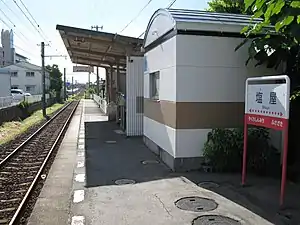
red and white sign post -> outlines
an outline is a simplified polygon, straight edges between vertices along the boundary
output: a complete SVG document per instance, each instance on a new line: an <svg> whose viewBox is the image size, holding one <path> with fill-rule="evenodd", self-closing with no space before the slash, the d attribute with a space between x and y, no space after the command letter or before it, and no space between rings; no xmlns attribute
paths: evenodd
<svg viewBox="0 0 300 225"><path fill-rule="evenodd" d="M287 163L288 141L288 128L289 112L290 90L290 80L288 76L284 75L280 76L270 76L250 78L246 80L245 109L244 126L244 147L243 156L242 179L242 185L245 185L246 179L247 150L248 129L248 125L253 125L283 131L284 133L284 147L283 151L282 174L280 198L280 205L283 205L286 181Z"/></svg>

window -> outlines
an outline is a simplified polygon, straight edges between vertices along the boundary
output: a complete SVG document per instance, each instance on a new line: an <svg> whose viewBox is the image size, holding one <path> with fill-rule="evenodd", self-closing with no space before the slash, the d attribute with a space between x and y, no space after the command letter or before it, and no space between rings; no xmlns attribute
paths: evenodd
<svg viewBox="0 0 300 225"><path fill-rule="evenodd" d="M26 92L34 92L35 90L35 86L33 85L26 85Z"/></svg>
<svg viewBox="0 0 300 225"><path fill-rule="evenodd" d="M34 72L26 72L26 76L29 77L34 77Z"/></svg>
<svg viewBox="0 0 300 225"><path fill-rule="evenodd" d="M159 98L159 87L160 73L158 72L153 72L155 73L150 73L150 97L151 99L155 99L158 100Z"/></svg>
<svg viewBox="0 0 300 225"><path fill-rule="evenodd" d="M11 72L11 77L17 77L18 76L18 72Z"/></svg>
<svg viewBox="0 0 300 225"><path fill-rule="evenodd" d="M18 89L18 85L14 85L10 87L12 88L10 89Z"/></svg>

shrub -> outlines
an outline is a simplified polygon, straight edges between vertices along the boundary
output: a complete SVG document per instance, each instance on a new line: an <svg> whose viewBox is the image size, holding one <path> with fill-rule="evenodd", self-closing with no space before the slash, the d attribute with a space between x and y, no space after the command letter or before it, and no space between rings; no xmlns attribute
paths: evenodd
<svg viewBox="0 0 300 225"><path fill-rule="evenodd" d="M204 146L203 152L205 158L213 168L219 171L230 172L236 172L241 170L242 163L243 147L243 141L244 135L242 129L223 129L217 128L209 132L207 141ZM277 155L276 150L269 143L269 133L267 129L263 128L248 128L247 161L247 166L248 170L258 174L265 174L268 169L269 165L269 161L273 160L274 155Z"/></svg>
<svg viewBox="0 0 300 225"><path fill-rule="evenodd" d="M22 118L22 120L26 118L31 114L29 113L29 109L30 103L29 105L28 101L23 101L19 103L18 106L20 109L22 113L21 120Z"/></svg>

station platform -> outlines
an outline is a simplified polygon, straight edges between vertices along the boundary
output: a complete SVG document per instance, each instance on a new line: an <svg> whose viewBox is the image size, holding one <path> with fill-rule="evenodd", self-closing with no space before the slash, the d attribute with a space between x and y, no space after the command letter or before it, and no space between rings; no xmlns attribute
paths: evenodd
<svg viewBox="0 0 300 225"><path fill-rule="evenodd" d="M92 100L82 100L72 120L49 173L44 186L28 221L27 225L54 225L58 224L87 225L150 225L154 224L169 225L214 224L223 224L217 222L228 217L239 223L222 223L226 224L254 224L264 225L275 224L261 209L251 204L247 199L228 188L228 179L227 175L218 176L195 173L180 174L174 173L155 156L143 143L142 138L127 138L114 122L108 122L106 117ZM216 180L219 185L215 187L213 182L210 188L199 187L197 182ZM197 223L197 217L207 219L206 223ZM230 200L226 195L238 198L239 202ZM220 191L213 191L216 187Z"/></svg>

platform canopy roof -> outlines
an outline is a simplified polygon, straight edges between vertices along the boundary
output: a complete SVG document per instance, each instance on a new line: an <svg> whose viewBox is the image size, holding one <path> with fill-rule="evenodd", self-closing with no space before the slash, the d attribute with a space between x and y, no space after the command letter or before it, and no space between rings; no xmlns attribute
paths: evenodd
<svg viewBox="0 0 300 225"><path fill-rule="evenodd" d="M119 64L121 69L126 67L126 56L139 56L143 55L141 48L143 44L143 39L135 38L116 34L97 31L66 26L61 25L57 25L56 28L59 32L70 57L72 62L76 64L80 64L108 68L111 66L116 67L117 64Z"/></svg>

